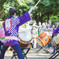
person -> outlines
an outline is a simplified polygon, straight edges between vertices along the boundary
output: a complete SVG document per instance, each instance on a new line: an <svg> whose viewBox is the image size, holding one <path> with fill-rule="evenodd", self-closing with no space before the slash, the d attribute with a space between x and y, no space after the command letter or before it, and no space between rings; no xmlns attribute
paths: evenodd
<svg viewBox="0 0 59 59"><path fill-rule="evenodd" d="M56 21L55 23L55 28L59 27L58 26L58 23Z"/></svg>
<svg viewBox="0 0 59 59"><path fill-rule="evenodd" d="M34 46L32 47L36 48L37 46L36 37L37 39L37 29L35 24L31 25L33 26L32 33L32 41L35 43L33 44Z"/></svg>
<svg viewBox="0 0 59 59"><path fill-rule="evenodd" d="M31 31L31 28L29 22L27 22L25 26L26 29L30 31Z"/></svg>
<svg viewBox="0 0 59 59"><path fill-rule="evenodd" d="M1 22L0 32L0 51L1 49L1 45L3 45L3 42L1 40L4 39L5 35L4 29L2 24Z"/></svg>
<svg viewBox="0 0 59 59"><path fill-rule="evenodd" d="M42 23L42 25L40 33L47 31L46 30L46 28L45 23Z"/></svg>
<svg viewBox="0 0 59 59"><path fill-rule="evenodd" d="M40 20L38 24L39 25L38 28L38 36L40 34L41 24Z"/></svg>
<svg viewBox="0 0 59 59"><path fill-rule="evenodd" d="M32 24L36 24L35 25L37 24L35 20L34 20Z"/></svg>
<svg viewBox="0 0 59 59"><path fill-rule="evenodd" d="M54 34L59 33L59 25L53 32L52 36L54 36Z"/></svg>
<svg viewBox="0 0 59 59"><path fill-rule="evenodd" d="M47 24L46 31L50 32L51 30L49 26L51 25Z"/></svg>
<svg viewBox="0 0 59 59"><path fill-rule="evenodd" d="M45 22L45 23L46 28L48 23L46 22Z"/></svg>
<svg viewBox="0 0 59 59"><path fill-rule="evenodd" d="M59 34L59 25L53 32L52 34L52 38L58 34ZM56 47L54 47L54 51L50 54L54 54L56 50Z"/></svg>
<svg viewBox="0 0 59 59"><path fill-rule="evenodd" d="M52 23L50 19L49 22L48 20L49 28L52 28L52 24L50 23Z"/></svg>
<svg viewBox="0 0 59 59"><path fill-rule="evenodd" d="M32 7L28 12L21 16L16 18L16 10L14 8L10 8L9 11L9 17L4 21L3 26L5 32L5 36L10 36L10 38L11 39L8 39L4 38L6 39L2 42L5 43L2 45L4 45L1 51L0 59L4 59L5 52L10 45L13 49L14 49L17 54L19 59L24 59L24 57L21 50L20 46L17 40L16 38L16 40L12 39L11 40L12 35L14 37L18 37L18 32L19 26L20 26L25 23L31 20L30 15L30 14L32 11L33 9L34 11L34 7Z"/></svg>
<svg viewBox="0 0 59 59"><path fill-rule="evenodd" d="M53 23L51 30L53 32L54 29L55 31L55 25Z"/></svg>
<svg viewBox="0 0 59 59"><path fill-rule="evenodd" d="M52 32L49 24L47 24L47 26L46 30L48 34L47 34L49 37L50 39L52 35ZM51 42L48 43L48 47L50 50L51 46Z"/></svg>

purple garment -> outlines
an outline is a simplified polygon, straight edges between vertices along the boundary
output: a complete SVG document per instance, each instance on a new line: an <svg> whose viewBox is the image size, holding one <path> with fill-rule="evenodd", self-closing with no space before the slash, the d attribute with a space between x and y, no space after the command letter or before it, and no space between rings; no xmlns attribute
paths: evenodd
<svg viewBox="0 0 59 59"><path fill-rule="evenodd" d="M53 31L53 34L58 33L59 33L59 27L57 28Z"/></svg>
<svg viewBox="0 0 59 59"><path fill-rule="evenodd" d="M25 14L21 16L16 18L12 17L7 18L3 24L3 25L5 32L5 36L14 36L18 37L18 32L19 26L20 26L30 20L31 20L29 13L28 12L26 13ZM10 40L3 44L6 46L12 46L19 43L17 42L19 41L17 41L13 39L7 39ZM10 29L6 29L6 26L8 27L8 23L7 25L5 25L7 19L12 19L12 28Z"/></svg>

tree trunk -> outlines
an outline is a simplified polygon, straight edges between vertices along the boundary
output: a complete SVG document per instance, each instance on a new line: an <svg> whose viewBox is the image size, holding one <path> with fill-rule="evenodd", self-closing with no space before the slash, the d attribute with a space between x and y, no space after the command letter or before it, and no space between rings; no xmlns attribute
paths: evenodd
<svg viewBox="0 0 59 59"><path fill-rule="evenodd" d="M49 19L49 14L47 14L47 22Z"/></svg>

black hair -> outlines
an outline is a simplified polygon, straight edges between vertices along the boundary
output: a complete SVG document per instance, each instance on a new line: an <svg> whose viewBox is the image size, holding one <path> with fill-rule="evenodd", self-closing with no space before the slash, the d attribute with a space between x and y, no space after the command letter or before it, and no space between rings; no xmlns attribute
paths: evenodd
<svg viewBox="0 0 59 59"><path fill-rule="evenodd" d="M16 13L16 9L12 8L10 8L9 11L9 16L15 15L13 14Z"/></svg>

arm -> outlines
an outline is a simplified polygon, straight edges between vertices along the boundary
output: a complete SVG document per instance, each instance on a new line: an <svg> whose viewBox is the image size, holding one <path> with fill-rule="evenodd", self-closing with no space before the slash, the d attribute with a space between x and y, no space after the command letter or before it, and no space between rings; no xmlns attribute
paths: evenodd
<svg viewBox="0 0 59 59"><path fill-rule="evenodd" d="M58 32L59 34L58 30L59 32L59 26L58 28L54 30L52 34L52 38L57 35Z"/></svg>
<svg viewBox="0 0 59 59"><path fill-rule="evenodd" d="M36 7L31 7L31 8L28 12L30 15L31 13L34 9Z"/></svg>
<svg viewBox="0 0 59 59"><path fill-rule="evenodd" d="M19 17L18 18L17 20L19 21L18 26L20 26L25 23L31 20L30 15L32 11L33 9L34 11L34 7L32 7L28 12L23 15Z"/></svg>
<svg viewBox="0 0 59 59"><path fill-rule="evenodd" d="M23 15L17 18L19 19L17 19L19 22L17 26L20 26L25 23L31 20L29 13L28 12Z"/></svg>
<svg viewBox="0 0 59 59"><path fill-rule="evenodd" d="M57 28L53 31L53 34L58 33L59 29L59 27Z"/></svg>

